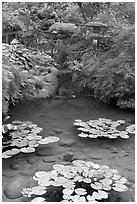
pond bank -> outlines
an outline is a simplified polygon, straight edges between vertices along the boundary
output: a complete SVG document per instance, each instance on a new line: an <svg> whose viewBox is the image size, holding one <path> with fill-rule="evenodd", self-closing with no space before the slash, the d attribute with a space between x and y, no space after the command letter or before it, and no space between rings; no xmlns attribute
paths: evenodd
<svg viewBox="0 0 137 204"><path fill-rule="evenodd" d="M8 159L3 159L3 187L4 191L3 196L3 202L23 202L23 198L20 195L19 190L26 185L31 186L36 185L32 178L36 171L40 171L42 170L47 171L52 170L53 164L70 164L73 159L81 159L87 161L92 161L101 165L107 165L118 170L120 174L130 181L129 188L131 191L125 194L121 193L121 198L119 198L121 202L134 201L134 197L135 169L135 138L133 134L128 140L119 138L112 140L105 138L89 139L91 138L79 138L77 133L73 126L74 120L79 119L86 121L91 119L106 118L112 119L114 121L122 119L129 125L134 123L134 113L120 110L103 104L98 103L93 99L83 98L69 99L58 99L38 100L34 102L24 102L15 106L10 113L11 117L10 121L16 120L27 121L31 121L44 129L41 133L42 137L49 136L56 136L60 138L60 142L48 145L42 145L36 148L36 152L29 154L19 154ZM18 182L22 183L21 187L19 186L12 191L9 183L16 185L18 185Z"/></svg>

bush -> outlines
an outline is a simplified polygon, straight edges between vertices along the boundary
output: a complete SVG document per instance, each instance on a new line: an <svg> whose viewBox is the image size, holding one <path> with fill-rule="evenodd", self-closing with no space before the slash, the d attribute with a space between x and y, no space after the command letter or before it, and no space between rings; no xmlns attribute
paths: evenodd
<svg viewBox="0 0 137 204"><path fill-rule="evenodd" d="M49 97L52 93L50 92L54 92L54 84L57 85L56 74L57 76L57 69L53 67L57 66L57 65L53 59L49 56L43 53L38 52L30 50L30 51L23 46L21 45L16 46L16 47L11 45L3 44L2 59L2 66L3 70L2 81L2 100L3 112L4 116L7 113L9 104L15 104L15 101L23 99L31 99L43 97L43 94L41 96L41 91L43 92L43 88L44 90L44 98ZM53 71L55 73L51 80L53 84L52 86L49 86L48 80L47 83L45 83L46 79L47 81L49 75L50 79Z"/></svg>
<svg viewBox="0 0 137 204"><path fill-rule="evenodd" d="M121 108L134 109L135 84L135 41L134 26L122 30L119 34L115 37L113 46L109 50L103 54L98 55L93 57L92 53L86 55L82 60L83 66L80 83L78 84L81 86L90 88L93 92L94 97L103 102L108 103L115 102L117 106Z"/></svg>

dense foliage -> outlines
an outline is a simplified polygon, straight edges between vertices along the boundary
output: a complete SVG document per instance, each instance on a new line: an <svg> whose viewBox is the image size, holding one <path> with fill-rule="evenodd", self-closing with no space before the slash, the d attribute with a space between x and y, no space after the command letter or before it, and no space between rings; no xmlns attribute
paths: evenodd
<svg viewBox="0 0 137 204"><path fill-rule="evenodd" d="M134 109L134 95L135 86L134 81L135 77L134 66L134 46L135 42L134 38L135 8L134 2L53 2L8 2L4 2L2 7L3 15L2 21L3 25L3 33L11 31L18 31L18 39L28 48L33 47L40 51L38 54L44 59L44 55L40 53L43 51L51 55L60 66L63 69L71 70L73 75L72 79L74 91L75 93L79 89L81 94L88 93L88 95L92 95L97 99L106 103L113 103L121 108ZM7 75L8 80L11 80L11 76L9 76L7 67L5 67L5 61L3 65L6 72L3 76ZM16 73L22 84L24 87L24 75L23 77ZM34 63L37 63L39 58L35 52L33 59ZM7 93L3 91L4 97L8 98ZM18 91L15 91L19 93L19 87L17 87ZM14 97L16 99L16 93ZM6 83L3 85L7 86Z"/></svg>
<svg viewBox="0 0 137 204"><path fill-rule="evenodd" d="M56 83L56 78L57 72L57 68L56 70L57 65L53 59L49 56L44 53L29 50L24 47L25 46L20 45L16 46L12 45L3 44L2 59L2 66L3 70L2 79L2 98L3 114L7 114L9 104L13 104L19 100L23 99L23 98L27 99L44 98L48 97L52 94L54 87L50 86L49 79L49 77L51 81L55 80L53 84ZM52 76L52 72L55 72L55 75Z"/></svg>
<svg viewBox="0 0 137 204"><path fill-rule="evenodd" d="M113 46L106 52L92 59L91 53L84 57L82 63L83 61L83 65L82 76L80 82L79 82L81 86L87 87L93 90L94 97L106 103L114 102L122 108L127 108L134 109L135 84L135 47L134 43L135 41L134 26L122 30L119 34L115 37Z"/></svg>

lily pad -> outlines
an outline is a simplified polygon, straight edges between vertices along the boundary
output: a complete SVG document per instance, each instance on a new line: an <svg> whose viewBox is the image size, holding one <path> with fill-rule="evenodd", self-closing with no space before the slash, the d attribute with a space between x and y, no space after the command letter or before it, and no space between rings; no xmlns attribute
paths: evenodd
<svg viewBox="0 0 137 204"><path fill-rule="evenodd" d="M45 187L41 186L36 186L32 188L32 193L36 195L42 195L46 193L47 191Z"/></svg>
<svg viewBox="0 0 137 204"><path fill-rule="evenodd" d="M108 193L104 191L100 190L98 190L98 194L104 199L108 199Z"/></svg>
<svg viewBox="0 0 137 204"><path fill-rule="evenodd" d="M128 190L127 186L126 186L122 184L116 183L118 184L113 184L115 185L111 188L114 190L118 192L123 192Z"/></svg>
<svg viewBox="0 0 137 204"><path fill-rule="evenodd" d="M20 151L21 152L26 153L30 153L35 152L35 148L31 147L23 147L25 148L21 148Z"/></svg>
<svg viewBox="0 0 137 204"><path fill-rule="evenodd" d="M79 195L86 195L87 193L86 189L82 188L77 188L76 190L75 188L75 193Z"/></svg>
<svg viewBox="0 0 137 204"><path fill-rule="evenodd" d="M66 195L70 195L74 192L73 191L72 189L67 189L67 188L63 190L62 193Z"/></svg>
<svg viewBox="0 0 137 204"><path fill-rule="evenodd" d="M45 200L45 198L41 197L37 197L32 200L30 201L33 202L44 202Z"/></svg>
<svg viewBox="0 0 137 204"><path fill-rule="evenodd" d="M98 182L94 182L96 183L91 183L91 185L90 185L93 189L97 190L102 189L102 184Z"/></svg>
<svg viewBox="0 0 137 204"><path fill-rule="evenodd" d="M94 191L92 194L92 198L96 200L101 200L102 198L100 194Z"/></svg>

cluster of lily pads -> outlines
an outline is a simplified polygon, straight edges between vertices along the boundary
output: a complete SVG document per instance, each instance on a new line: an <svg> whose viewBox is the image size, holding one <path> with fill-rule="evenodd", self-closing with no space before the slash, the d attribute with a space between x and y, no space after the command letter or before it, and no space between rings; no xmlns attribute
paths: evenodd
<svg viewBox="0 0 137 204"><path fill-rule="evenodd" d="M51 187L52 187L54 193L60 195L60 202L90 202L107 201L111 195L111 191L122 192L129 190L127 186L128 181L117 172L119 171L112 169L108 166L101 166L90 161L74 160L72 165L65 166L61 164L57 164L53 165L53 170L48 172L42 171L36 172L33 179L38 182L37 186L30 188L24 188L22 191L22 195L28 197L32 198L31 202L42 202L47 201L47 196L49 189L52 196Z"/></svg>
<svg viewBox="0 0 137 204"><path fill-rule="evenodd" d="M118 127L126 122L124 120L112 121L111 119L101 118L97 119L99 120L90 120L86 122L83 122L83 121L79 119L75 120L74 125L75 126L76 126L79 131L81 131L82 132L77 135L80 137L86 138L87 137L92 138L103 137L107 137L111 139L116 139L114 138L120 137L125 139L129 138L129 133L131 134L135 134L135 125L133 125L127 126L125 130L123 131L118 130L117 127Z"/></svg>
<svg viewBox="0 0 137 204"><path fill-rule="evenodd" d="M3 135L2 142L2 150L3 148L2 158L9 158L21 152L24 153L30 153L35 152L35 148L39 146L39 145L53 143L53 142L57 142L59 139L58 137L54 137L50 136L48 137L42 138L42 136L38 135L43 129L34 124L30 121L23 121L25 122L18 121L14 121L10 124L6 124L2 126L3 130L2 131Z"/></svg>

